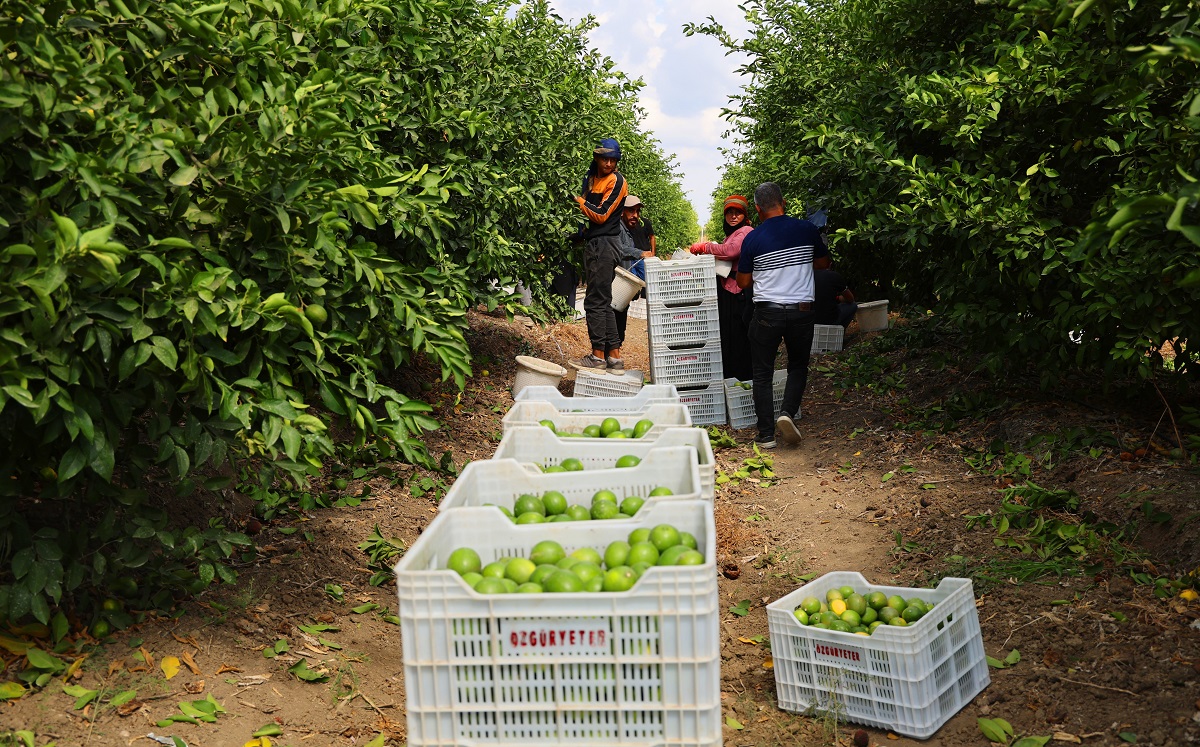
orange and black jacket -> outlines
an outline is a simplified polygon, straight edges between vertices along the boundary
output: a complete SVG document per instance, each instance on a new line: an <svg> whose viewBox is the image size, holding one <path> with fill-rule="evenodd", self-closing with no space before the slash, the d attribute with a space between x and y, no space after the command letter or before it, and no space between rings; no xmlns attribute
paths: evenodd
<svg viewBox="0 0 1200 747"><path fill-rule="evenodd" d="M617 170L607 177L601 177L590 171L584 178L581 191L583 196L576 199L589 222L581 230L582 238L586 240L597 237L618 235L624 202L629 190L624 178Z"/></svg>

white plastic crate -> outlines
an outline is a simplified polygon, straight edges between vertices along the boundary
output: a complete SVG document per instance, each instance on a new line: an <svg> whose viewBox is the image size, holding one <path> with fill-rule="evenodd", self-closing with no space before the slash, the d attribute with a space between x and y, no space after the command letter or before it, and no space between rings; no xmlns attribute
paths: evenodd
<svg viewBox="0 0 1200 747"><path fill-rule="evenodd" d="M710 342L704 347L686 350L659 350L651 348L651 365L652 377L655 383L673 384L677 387L696 386L705 386L713 381L722 379L722 359L719 339Z"/></svg>
<svg viewBox="0 0 1200 747"><path fill-rule="evenodd" d="M728 378L723 381L730 426L734 429L741 429L756 426L757 418L754 407L752 390L736 386L738 379ZM773 407L776 414L780 412L787 378L787 370L776 370L773 375Z"/></svg>
<svg viewBox="0 0 1200 747"><path fill-rule="evenodd" d="M674 385L662 384L643 385L637 392L626 396L583 396L568 397L564 395L555 387L529 387L521 392L515 401L538 401L550 403L560 412L602 412L639 411L652 404L678 404L678 393ZM597 378L618 378L605 376Z"/></svg>
<svg viewBox="0 0 1200 747"><path fill-rule="evenodd" d="M575 397L629 397L637 394L644 387L644 374L640 371L627 371L620 376L612 375L602 372L594 372L584 369L577 371L573 393Z"/></svg>
<svg viewBox="0 0 1200 747"><path fill-rule="evenodd" d="M518 525L494 521L494 509L461 508L440 513L395 567L404 662L408 744L414 747L484 745L563 747L659 746L718 747L722 744L720 704L720 651L715 534L711 504L700 501L665 501L647 505L635 520ZM455 572L443 569L449 554L458 547L474 547L485 564L506 556L525 555L539 540L554 539L570 552L581 547L604 548L613 541L625 539L633 526L650 527L665 522L694 535L706 560L702 566L650 567L629 592L478 595Z"/></svg>
<svg viewBox="0 0 1200 747"><path fill-rule="evenodd" d="M844 328L839 325L814 325L814 335L811 350L812 354L841 351L843 347Z"/></svg>
<svg viewBox="0 0 1200 747"><path fill-rule="evenodd" d="M586 471L611 468L621 456L630 455L645 459L651 451L670 446L689 446L696 451L701 498L711 501L714 497L715 460L708 434L704 429L692 427L675 427L665 429L655 437L646 436L640 439L587 439L582 449L576 438L563 439L542 426L523 426L510 429L505 433L492 459L513 459L543 467L561 463L564 458L573 457L580 459Z"/></svg>
<svg viewBox="0 0 1200 747"><path fill-rule="evenodd" d="M522 494L541 495L551 489L562 493L570 505L580 504L590 509L592 495L601 490L611 490L620 501L629 496L636 496L649 500L649 492L658 487L667 487L674 493L667 500L688 499L697 500L702 498L696 450L687 446L671 446L650 450L637 466L618 469L611 465L575 472L542 473L528 470L516 458L497 458L474 461L468 464L449 490L439 506L441 510L466 506L476 507L491 503L511 509L514 502ZM590 445L572 452L567 448L558 460L543 462L555 464L568 457L581 455L592 449Z"/></svg>
<svg viewBox="0 0 1200 747"><path fill-rule="evenodd" d="M768 620L779 708L797 713L835 710L840 718L921 739L928 738L990 683L971 580L945 577L934 590L871 585L860 573L832 571L767 606ZM869 637L801 625L792 614L803 598L813 596L823 600L828 589L850 585L860 594L877 591L909 598L916 596L935 605L931 611L907 627L882 625Z"/></svg>
<svg viewBox="0 0 1200 747"><path fill-rule="evenodd" d="M697 425L721 425L727 422L724 387L721 380L716 380L703 387L680 389L680 403L687 406L693 423Z"/></svg>
<svg viewBox="0 0 1200 747"><path fill-rule="evenodd" d="M517 401L502 420L502 428L504 432L519 425L539 425L541 420L550 420L554 422L558 431L569 433L581 433L586 426L594 424L599 425L606 417L615 417L623 428L635 426L639 420L648 419L655 423L645 435L653 436L672 426L688 426L692 424L687 408L677 403L636 406L621 410L584 410L565 412L557 409L553 403L534 401Z"/></svg>
<svg viewBox="0 0 1200 747"><path fill-rule="evenodd" d="M688 348L703 346L714 340L720 341L720 327L716 299L710 299L691 306L666 307L656 303L648 304L648 331L651 350Z"/></svg>
<svg viewBox="0 0 1200 747"><path fill-rule="evenodd" d="M663 260L656 258L646 258L645 264L647 287L646 291L648 303L665 306L688 305L702 301L716 298L716 277L714 259L711 255L699 255L677 260Z"/></svg>

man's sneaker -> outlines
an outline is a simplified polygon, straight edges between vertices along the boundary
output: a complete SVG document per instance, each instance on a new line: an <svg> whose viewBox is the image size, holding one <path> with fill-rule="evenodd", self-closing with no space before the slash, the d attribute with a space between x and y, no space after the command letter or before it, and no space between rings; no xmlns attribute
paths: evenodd
<svg viewBox="0 0 1200 747"><path fill-rule="evenodd" d="M624 375L624 366L623 359L619 358L605 357L606 365L608 372L618 375Z"/></svg>
<svg viewBox="0 0 1200 747"><path fill-rule="evenodd" d="M797 445L802 441L802 436L791 417L785 414L781 414L776 421L776 432L779 438L785 443L789 445Z"/></svg>
<svg viewBox="0 0 1200 747"><path fill-rule="evenodd" d="M777 445L777 441L773 439L764 441L756 438L754 443L758 448L763 449L775 449Z"/></svg>
<svg viewBox="0 0 1200 747"><path fill-rule="evenodd" d="M590 353L578 359L570 361L570 365L577 370L592 369L600 369L602 373L607 367L606 361Z"/></svg>

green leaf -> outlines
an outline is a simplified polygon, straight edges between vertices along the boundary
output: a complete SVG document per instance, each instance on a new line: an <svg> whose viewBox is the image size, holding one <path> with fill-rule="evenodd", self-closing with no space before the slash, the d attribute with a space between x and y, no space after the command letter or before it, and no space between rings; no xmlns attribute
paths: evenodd
<svg viewBox="0 0 1200 747"><path fill-rule="evenodd" d="M306 682L325 682L330 678L327 674L310 669L306 660L302 659L287 670L299 679Z"/></svg>
<svg viewBox="0 0 1200 747"><path fill-rule="evenodd" d="M37 648L29 648L25 653L30 665L35 669L52 672L58 672L65 668L65 664L59 659Z"/></svg>
<svg viewBox="0 0 1200 747"><path fill-rule="evenodd" d="M1009 665L1013 665L1019 662L1021 658L1019 650L1013 649L1004 659L1005 664Z"/></svg>
<svg viewBox="0 0 1200 747"><path fill-rule="evenodd" d="M380 733L369 742L363 747L384 747L386 743L386 737L384 733Z"/></svg>
<svg viewBox="0 0 1200 747"><path fill-rule="evenodd" d="M1019 739L1012 743L1011 747L1042 747L1052 738L1049 736L1027 736Z"/></svg>
<svg viewBox="0 0 1200 747"><path fill-rule="evenodd" d="M263 737L280 736L284 733L281 728L276 724L270 722L252 733L251 737Z"/></svg>
<svg viewBox="0 0 1200 747"><path fill-rule="evenodd" d="M0 683L0 700L8 700L21 698L26 693L26 689L18 682L6 682Z"/></svg>
<svg viewBox="0 0 1200 747"><path fill-rule="evenodd" d="M374 603L368 603L351 608L350 612L357 614L364 614L379 609L379 605Z"/></svg>
<svg viewBox="0 0 1200 747"><path fill-rule="evenodd" d="M171 184L180 187L186 186L190 184L196 179L199 174L199 169L194 166L186 166L175 171L169 180Z"/></svg>
<svg viewBox="0 0 1200 747"><path fill-rule="evenodd" d="M737 605L729 607L729 612L737 616L742 617L746 616L749 613L751 605L751 601L747 599L745 600L741 600Z"/></svg>
<svg viewBox="0 0 1200 747"><path fill-rule="evenodd" d="M85 688L81 686L73 685L63 685L63 692L77 699L74 706L75 710L80 710L93 700L98 697L99 691Z"/></svg>
<svg viewBox="0 0 1200 747"><path fill-rule="evenodd" d="M113 706L119 706L131 701L136 697L137 691L135 690L127 690L116 694L110 699L109 704Z"/></svg>
<svg viewBox="0 0 1200 747"><path fill-rule="evenodd" d="M1006 668L1008 665L1004 662L989 655L985 657L987 664L993 668L1001 669Z"/></svg>
<svg viewBox="0 0 1200 747"><path fill-rule="evenodd" d="M742 723L732 716L727 716L725 720L726 725L736 730L742 730L745 728Z"/></svg>
<svg viewBox="0 0 1200 747"><path fill-rule="evenodd" d="M1137 740L1137 736L1134 732L1124 731L1118 734L1118 737L1123 741L1127 743L1135 743Z"/></svg>
<svg viewBox="0 0 1200 747"><path fill-rule="evenodd" d="M998 718L996 719L978 718L978 723L981 731L985 737L991 742L1002 744L1007 744L1009 738L1013 733L1011 725L1003 719Z"/></svg>

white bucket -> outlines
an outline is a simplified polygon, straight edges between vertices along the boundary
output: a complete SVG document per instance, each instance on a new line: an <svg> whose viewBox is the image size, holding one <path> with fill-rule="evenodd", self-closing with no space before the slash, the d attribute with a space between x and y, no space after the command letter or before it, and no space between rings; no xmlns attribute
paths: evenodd
<svg viewBox="0 0 1200 747"><path fill-rule="evenodd" d="M888 329L888 300L882 300L863 303L858 304L856 316L860 332L868 332L884 330Z"/></svg>
<svg viewBox="0 0 1200 747"><path fill-rule="evenodd" d="M645 286L645 282L621 267L616 267L612 287L612 295L611 308L617 311L625 311L636 294Z"/></svg>
<svg viewBox="0 0 1200 747"><path fill-rule="evenodd" d="M513 399L527 386L550 386L557 387L562 378L566 373L566 369L558 364L528 356L516 356L517 369L512 390Z"/></svg>

